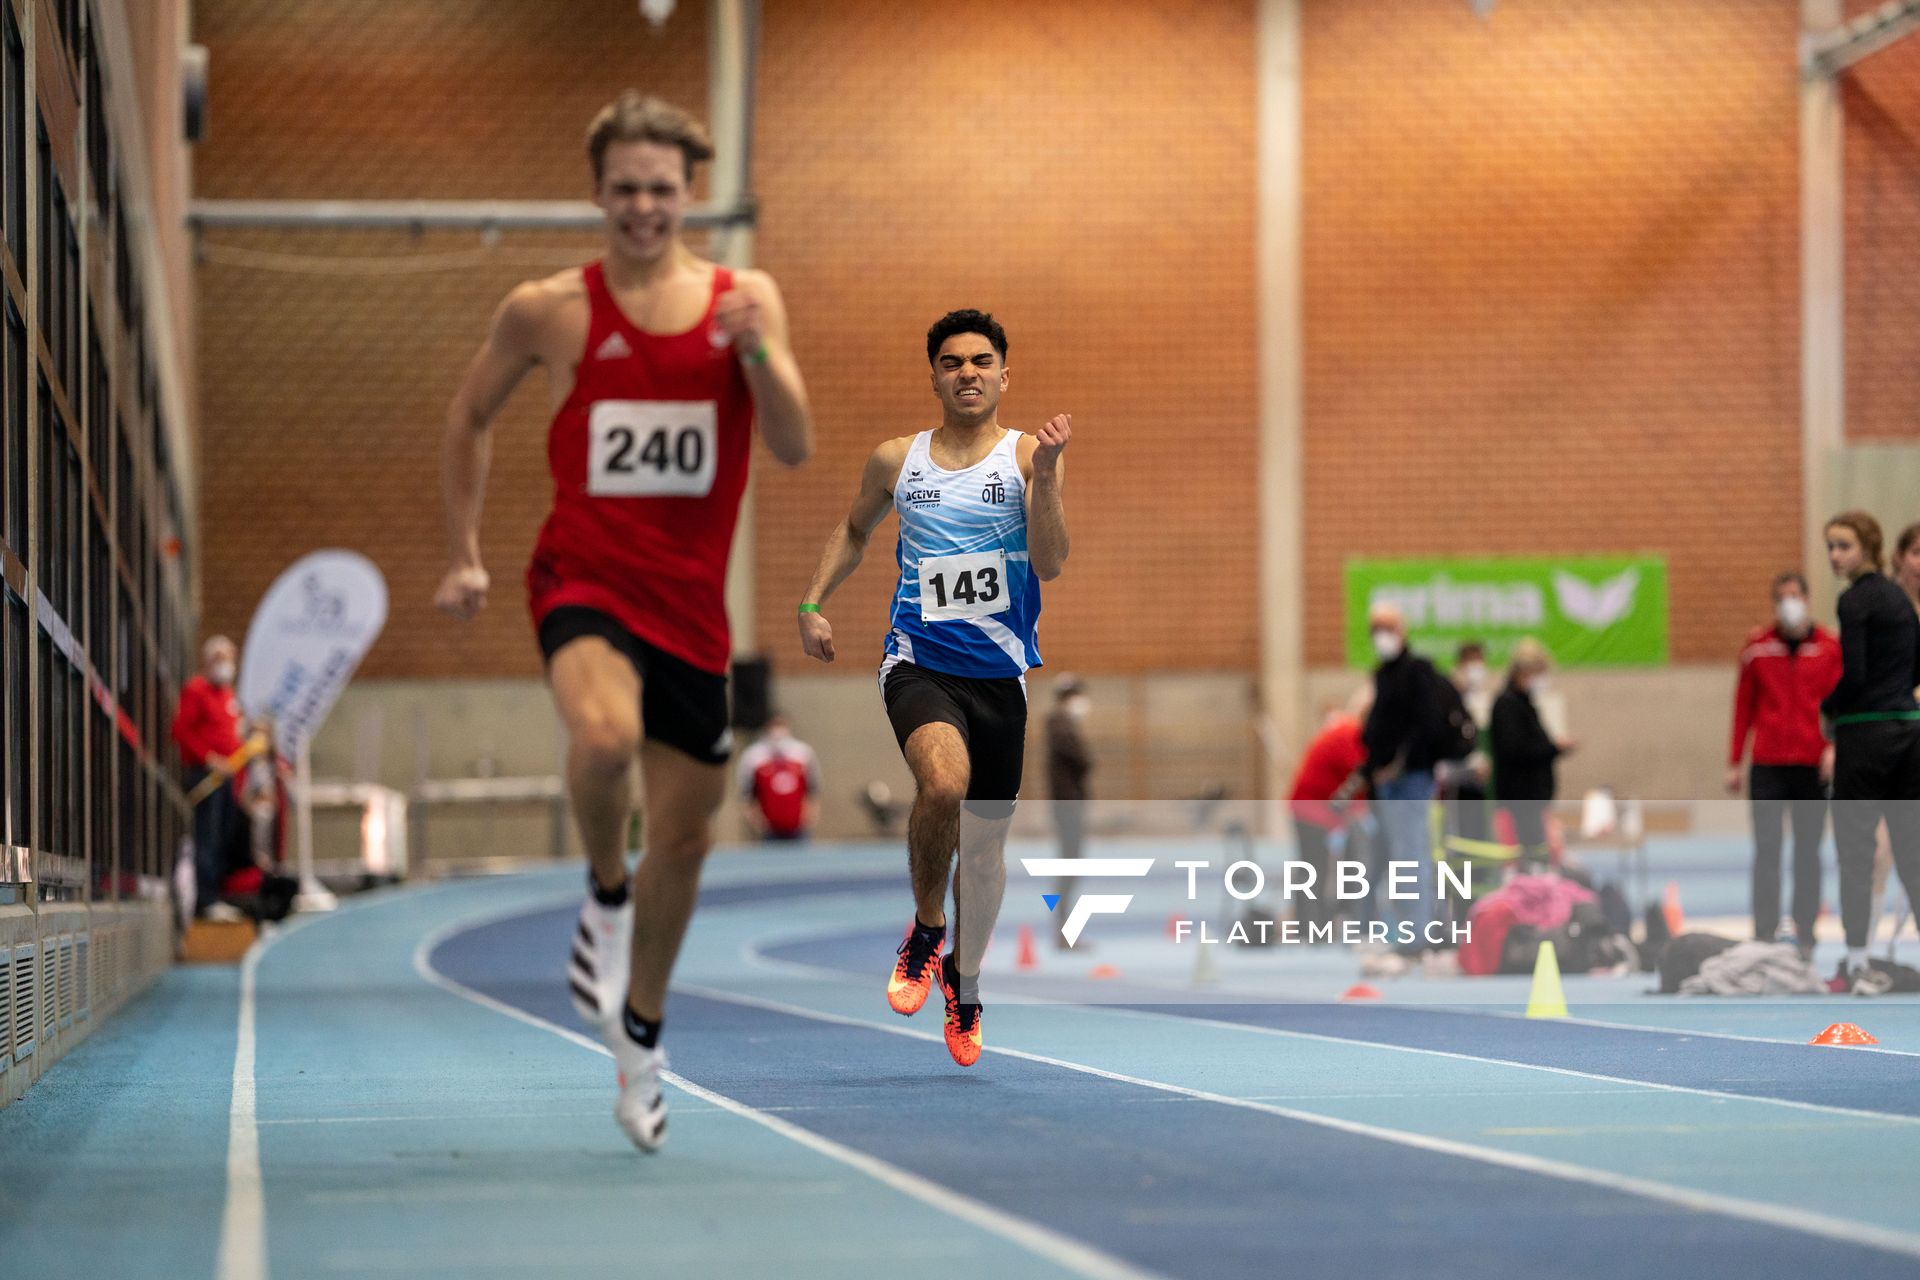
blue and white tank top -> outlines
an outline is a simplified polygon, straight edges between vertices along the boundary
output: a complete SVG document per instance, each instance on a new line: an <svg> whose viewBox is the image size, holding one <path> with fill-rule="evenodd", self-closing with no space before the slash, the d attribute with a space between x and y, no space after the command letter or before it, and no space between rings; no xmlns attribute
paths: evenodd
<svg viewBox="0 0 1920 1280"><path fill-rule="evenodd" d="M881 680L901 660L951 676L986 679L1020 677L1042 661L1036 644L1041 595L1029 561L1023 479L1018 460L1019 432L1009 431L986 457L966 470L948 471L932 462L930 431L916 435L892 490L899 521L898 582L893 598Z"/></svg>

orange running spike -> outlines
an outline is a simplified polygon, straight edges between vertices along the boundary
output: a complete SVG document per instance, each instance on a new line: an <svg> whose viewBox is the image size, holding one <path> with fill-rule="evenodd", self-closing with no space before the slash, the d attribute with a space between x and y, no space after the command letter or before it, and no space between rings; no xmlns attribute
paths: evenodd
<svg viewBox="0 0 1920 1280"><path fill-rule="evenodd" d="M1808 1043L1814 1045L1844 1047L1878 1045L1878 1041L1856 1024L1848 1023L1836 1023L1831 1025Z"/></svg>
<svg viewBox="0 0 1920 1280"><path fill-rule="evenodd" d="M1019 928L1016 967L1021 970L1031 970L1037 968L1037 958L1033 931L1031 926L1023 925Z"/></svg>
<svg viewBox="0 0 1920 1280"><path fill-rule="evenodd" d="M1341 999L1350 1001L1383 999L1382 993L1376 988L1371 985L1362 983L1352 986L1342 993Z"/></svg>

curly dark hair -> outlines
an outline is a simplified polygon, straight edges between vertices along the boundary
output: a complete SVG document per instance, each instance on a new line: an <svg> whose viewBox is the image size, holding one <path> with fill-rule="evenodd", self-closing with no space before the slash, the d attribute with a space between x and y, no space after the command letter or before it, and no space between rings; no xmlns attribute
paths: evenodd
<svg viewBox="0 0 1920 1280"><path fill-rule="evenodd" d="M977 333L987 338L1004 364L1007 358L1008 342L1004 329L990 314L972 309L951 311L942 317L929 329L927 337L927 355L930 365L934 362L943 343L950 337L964 333Z"/></svg>

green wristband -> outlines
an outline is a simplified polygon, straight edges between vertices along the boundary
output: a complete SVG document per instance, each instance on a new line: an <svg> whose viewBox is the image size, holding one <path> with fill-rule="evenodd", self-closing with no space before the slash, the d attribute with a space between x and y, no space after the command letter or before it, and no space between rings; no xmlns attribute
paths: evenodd
<svg viewBox="0 0 1920 1280"><path fill-rule="evenodd" d="M798 607L798 612L803 614L808 613L819 614L821 606L817 603L801 603Z"/></svg>
<svg viewBox="0 0 1920 1280"><path fill-rule="evenodd" d="M747 356L752 363L763 366L767 364L770 357L766 346L763 342L758 348Z"/></svg>

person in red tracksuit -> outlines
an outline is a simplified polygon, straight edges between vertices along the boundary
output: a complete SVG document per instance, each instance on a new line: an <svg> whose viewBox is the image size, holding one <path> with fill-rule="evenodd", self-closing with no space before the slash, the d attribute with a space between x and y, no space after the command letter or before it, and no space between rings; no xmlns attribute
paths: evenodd
<svg viewBox="0 0 1920 1280"><path fill-rule="evenodd" d="M442 456L451 563L434 599L441 609L470 621L486 603L491 581L481 556L480 524L493 419L535 365L545 370L553 501L526 574L530 610L554 702L568 736L567 787L591 871L566 971L576 1010L604 1034L621 1082L615 1118L639 1148L657 1151L664 1137L661 1030L669 977L694 906L732 751L726 688L731 646L723 588L755 431L776 461L798 466L812 449L812 421L780 291L770 275L702 260L681 240L697 165L715 154L703 128L687 112L629 89L597 116L586 135L595 202L604 214L605 254L597 261L517 286L502 302L448 409ZM641 767L646 848L631 877L627 872L628 774L637 756Z"/></svg>
<svg viewBox="0 0 1920 1280"><path fill-rule="evenodd" d="M1772 940L1780 923L1783 822L1790 813L1794 833L1792 910L1797 943L1803 954L1811 954L1821 894L1820 850L1827 818L1826 789L1832 778L1834 754L1822 728L1820 705L1840 677L1841 657L1838 639L1810 620L1805 578L1795 571L1780 574L1772 584L1776 623L1754 630L1740 656L1729 756L1728 791L1737 794L1741 788L1741 765L1751 739L1750 794L1755 840L1751 903L1757 940Z"/></svg>
<svg viewBox="0 0 1920 1280"><path fill-rule="evenodd" d="M228 760L242 748L241 713L234 689L237 649L228 637L216 635L204 642L202 671L182 684L170 734L182 757L184 787L190 792L215 770L226 770ZM243 836L242 816L232 787L215 787L196 805L193 824L194 861L196 878L194 912L200 914L217 899L228 868L232 846Z"/></svg>
<svg viewBox="0 0 1920 1280"><path fill-rule="evenodd" d="M1351 844L1364 839L1365 802L1356 798L1350 781L1366 762L1367 752L1363 739L1363 720L1371 705L1371 688L1366 688L1347 708L1331 707L1324 714L1320 728L1307 747L1294 776L1288 799L1297 837L1297 857L1314 871L1313 895L1299 900L1295 917L1304 924L1303 936L1310 936L1314 925L1331 925L1340 910L1335 899L1335 869L1331 855L1331 837L1344 826ZM1347 861L1366 862L1363 850L1349 847Z"/></svg>
<svg viewBox="0 0 1920 1280"><path fill-rule="evenodd" d="M819 784L819 761L812 747L795 737L784 714L771 715L760 739L742 753L736 770L748 821L764 841L806 841L817 816Z"/></svg>

